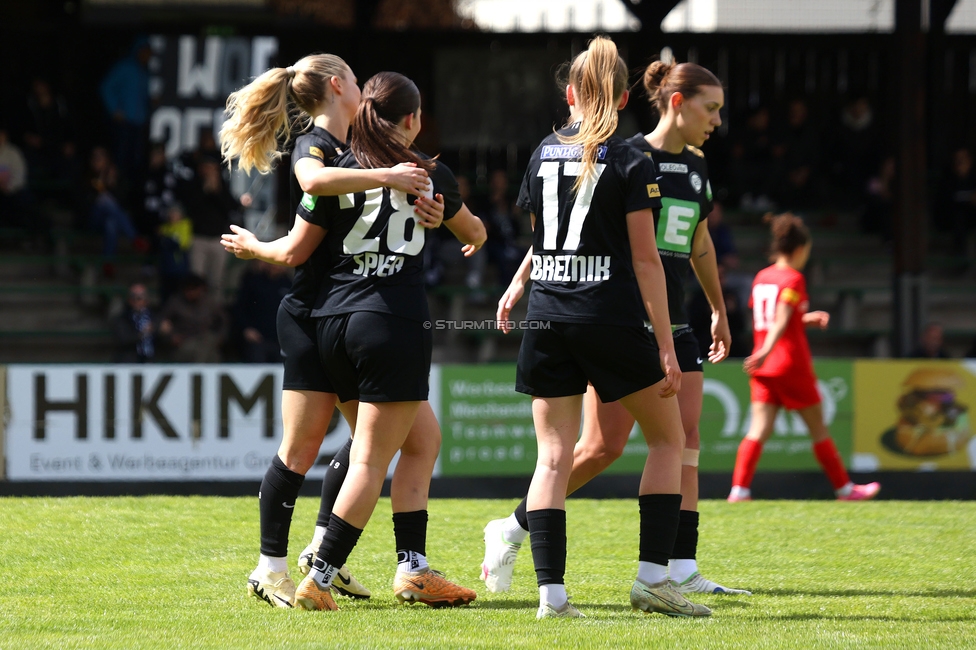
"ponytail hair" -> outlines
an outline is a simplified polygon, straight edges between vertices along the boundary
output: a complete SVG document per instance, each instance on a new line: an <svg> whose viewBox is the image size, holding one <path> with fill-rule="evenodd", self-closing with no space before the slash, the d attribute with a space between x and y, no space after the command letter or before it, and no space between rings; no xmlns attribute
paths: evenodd
<svg viewBox="0 0 976 650"><path fill-rule="evenodd" d="M618 104L628 84L628 70L625 62L619 55L615 44L609 37L598 36L589 43L588 49L576 56L569 68L568 85L572 86L576 104L585 118L578 133L572 136L559 136L562 143L581 145L583 171L576 179L573 191L578 191L586 177L595 175L598 148L616 131L618 123Z"/></svg>
<svg viewBox="0 0 976 650"><path fill-rule="evenodd" d="M269 173L280 157L279 142L288 143L291 131L302 120L302 128L307 128L315 111L329 97L329 82L333 76L344 77L351 69L340 57L328 54L317 54L305 57L287 68L273 68L263 73L241 89L230 94L226 104L226 111L229 116L220 130L221 155L230 163L234 158L239 158L239 167L248 174L253 167L263 174Z"/></svg>
<svg viewBox="0 0 976 650"><path fill-rule="evenodd" d="M800 217L796 216L791 213L785 213L777 215L768 212L763 218L763 223L770 224L772 239L770 252L772 256L783 255L791 255L794 251L810 242L811 238L810 232Z"/></svg>
<svg viewBox="0 0 976 650"><path fill-rule="evenodd" d="M720 80L710 71L700 65L688 62L679 64L673 60L667 61L655 61L648 65L643 76L643 85L649 101L662 116L668 111L671 97L675 92L679 92L686 98L691 98L698 94L703 86L713 86L722 87Z"/></svg>
<svg viewBox="0 0 976 650"><path fill-rule="evenodd" d="M404 162L411 162L429 171L435 167L433 161L421 157L403 141L398 125L405 116L417 113L420 107L420 93L413 81L401 74L393 72L380 72L369 79L363 87L361 101L351 125L350 148L358 163L364 168L388 168Z"/></svg>

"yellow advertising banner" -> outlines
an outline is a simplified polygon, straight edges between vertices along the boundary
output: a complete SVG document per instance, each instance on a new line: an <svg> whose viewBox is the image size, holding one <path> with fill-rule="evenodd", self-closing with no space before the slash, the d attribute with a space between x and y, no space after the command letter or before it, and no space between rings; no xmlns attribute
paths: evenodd
<svg viewBox="0 0 976 650"><path fill-rule="evenodd" d="M976 470L976 443L971 422L972 409L976 407L976 361L888 360L878 361L860 360L854 363L854 413L852 469L856 471L897 470Z"/></svg>

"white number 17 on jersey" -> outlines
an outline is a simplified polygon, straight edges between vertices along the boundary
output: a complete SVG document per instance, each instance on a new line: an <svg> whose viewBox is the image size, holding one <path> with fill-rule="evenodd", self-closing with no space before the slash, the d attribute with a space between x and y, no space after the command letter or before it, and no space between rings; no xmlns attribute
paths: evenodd
<svg viewBox="0 0 976 650"><path fill-rule="evenodd" d="M559 205L559 193L558 188L560 163L555 161L542 162L537 175L543 179L543 206L542 213L543 229L543 250L557 250L557 240ZM607 164L597 163L594 174L586 176L579 189L570 214L567 234L561 250L574 252L579 247L581 230L591 204L595 187ZM582 173L583 165L579 162L564 162L563 167L564 176L577 177Z"/></svg>

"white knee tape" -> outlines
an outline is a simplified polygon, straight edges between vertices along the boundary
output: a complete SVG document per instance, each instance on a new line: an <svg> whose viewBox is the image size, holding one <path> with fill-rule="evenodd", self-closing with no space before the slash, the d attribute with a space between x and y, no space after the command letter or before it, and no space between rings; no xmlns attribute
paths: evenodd
<svg viewBox="0 0 976 650"><path fill-rule="evenodd" d="M687 448L683 450L682 461L682 465L685 466L698 467L699 461L700 450Z"/></svg>

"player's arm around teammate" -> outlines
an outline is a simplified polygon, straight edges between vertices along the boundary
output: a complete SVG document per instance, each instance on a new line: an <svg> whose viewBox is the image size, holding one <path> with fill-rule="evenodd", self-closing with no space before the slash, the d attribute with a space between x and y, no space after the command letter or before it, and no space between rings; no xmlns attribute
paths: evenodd
<svg viewBox="0 0 976 650"><path fill-rule="evenodd" d="M295 178L305 193L293 227L287 235L272 242L261 242L245 229L231 226L234 232L223 236L222 241L227 250L242 258L256 257L274 263L300 267L299 274L322 264L306 263L327 233L316 219L317 194L332 196L385 187L416 196L413 210L419 225L431 230L443 223L444 205L442 195L427 196L431 186L427 171L411 162L373 169L351 169L333 166L333 160L346 146L334 133L346 134L361 96L354 76L349 70L343 77L333 76L328 80L327 89L333 92L332 99L319 105L312 115L313 129L299 138L293 154ZM335 401L330 395L305 395L286 390L283 399L286 421L285 434L279 453L288 469L303 474L317 457L320 438L317 422L313 418L296 417L294 428L286 425L292 402L302 402L299 414L309 413L316 405L303 406L305 402L319 402L318 407L329 416ZM303 574L308 572L323 538L338 494L349 466L351 439L334 455L323 480L320 506L312 541L299 556L299 569ZM428 402L424 402L408 437L408 443L402 453L405 468L410 468L413 456L429 458L425 445L439 446L440 432ZM340 594L355 597L369 597L369 591L360 585L342 566L333 587ZM467 223L482 224L462 205L463 215L452 220L448 227L461 228ZM340 408L354 432L355 404ZM471 256L483 242L483 227L480 240L475 234L474 245L466 244L462 252ZM302 347L314 360L309 362L318 366L318 351L313 341ZM427 493L426 484L413 491ZM290 350L283 344L287 365ZM316 429L302 426L306 421ZM310 280L305 285L318 285Z"/></svg>
<svg viewBox="0 0 976 650"><path fill-rule="evenodd" d="M294 268L305 264L321 243L327 233L324 228L306 221L298 215L291 229L286 235L270 242L261 241L252 233L243 228L231 225L232 233L222 235L221 242L226 251L241 259L257 259L267 262ZM443 198L439 195L433 199L420 196L414 210L417 215L419 224L428 229L439 227L443 221L444 207Z"/></svg>
<svg viewBox="0 0 976 650"><path fill-rule="evenodd" d="M306 609L336 609L328 591L375 507L390 462L398 449L402 454L393 478L394 530L399 560L394 586L396 597L436 605L461 605L473 600L476 593L450 583L428 567L426 558L427 492L440 441L439 434L412 441L411 427L424 420L431 352L430 331L422 326L429 316L423 284L422 257L425 230L412 215L402 193L383 189L325 200L327 232L325 243L331 263L312 314L318 319L318 344L321 358L343 404L356 406L350 419L355 429L348 470L308 577L297 587L296 602ZM420 95L412 81L395 73L381 73L366 82L363 101L352 124L351 151L336 162L337 167L384 167L394 156L428 170L435 190L445 195L444 223L467 245L479 248L486 238L482 222L462 206L454 177L446 167L409 149L421 126ZM432 416L428 426L437 428Z"/></svg>
<svg viewBox="0 0 976 650"><path fill-rule="evenodd" d="M294 505L305 475L317 457L338 399L319 363L314 324L308 316L321 279L324 252L318 248L326 233L312 210L297 215L294 226L287 236L273 242L261 242L243 228L221 238L225 248L239 257L263 259L270 262L298 267L292 289L282 302L278 314L278 335L285 362L282 402L283 439L262 484L260 495L261 551L258 568L249 576L248 593L274 606L292 607L295 587L287 569L287 545ZM361 96L354 72L339 57L325 54L308 56L289 67L271 69L228 98L229 118L221 130L221 150L228 162L236 158L244 171L255 169L268 174L279 157L278 140L287 136L293 126L287 108L290 99L311 123L312 129L298 138L292 153L297 179L313 178L321 192L340 192L389 184L421 193L430 187L426 171L409 164L381 170L347 170L329 175L333 159L345 148L344 139ZM426 198L415 205L419 220L425 225L438 226L443 216L443 204ZM367 597L371 594L342 567L346 595ZM346 465L339 458L349 450L344 446L330 465L330 472L339 484Z"/></svg>
<svg viewBox="0 0 976 650"><path fill-rule="evenodd" d="M321 415L310 415L319 412L331 417L334 406L338 407L349 424L351 433L355 431L358 402L354 401L338 404L334 393L293 391L285 390L283 394L283 417L286 423L284 436L277 455L291 471L304 475L316 460L328 422L323 426ZM426 496L429 490L429 478L405 485L403 476L425 476L424 467L429 465L432 470L440 445L440 429L429 403L425 401L421 405L401 452L400 462L405 469L394 476L397 495L409 495L415 504L423 497L422 507L412 507L406 502L394 500L394 511L409 511L426 509ZM286 236L271 242L261 242L248 231L239 228L232 234L223 236L222 242L227 250L242 259L254 258L288 266L298 266L304 264L321 243L327 232L324 228L308 222L298 214L292 229ZM298 565L301 573L307 573L324 536L335 501L348 469L352 436L348 442L335 454L324 476L319 512L311 542L300 555ZM414 208L420 225L429 229L439 227L443 221L443 196L437 195L434 200L420 196ZM343 565L336 579L335 592L354 598L367 598L371 595Z"/></svg>

